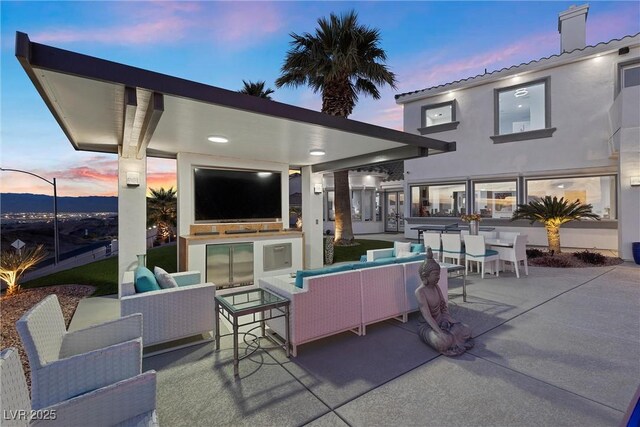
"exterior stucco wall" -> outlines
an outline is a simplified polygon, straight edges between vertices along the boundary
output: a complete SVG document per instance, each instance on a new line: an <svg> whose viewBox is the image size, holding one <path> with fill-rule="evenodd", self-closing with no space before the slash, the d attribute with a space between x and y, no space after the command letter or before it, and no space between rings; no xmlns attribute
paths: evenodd
<svg viewBox="0 0 640 427"><path fill-rule="evenodd" d="M619 251L620 257L626 260L632 260L632 242L640 242L640 188L637 184L632 186L632 180L640 179L640 86L624 89L617 100L621 107L622 113L619 132L619 192L618 196L620 208L619 223Z"/></svg>
<svg viewBox="0 0 640 427"><path fill-rule="evenodd" d="M404 131L416 133L421 124L422 106L455 100L457 105L456 118L459 123L457 129L427 135L444 141L456 141L456 151L405 161L405 195L410 198L410 185L444 182L460 182L490 179L514 179L518 177L548 177L611 174L618 175L618 159L611 156L609 141L613 135L609 112L614 102L618 63L640 56L640 48L633 48L629 54L619 56L617 51L555 67L519 75L514 71L513 75L477 86L446 92L404 103ZM551 126L557 129L551 137L495 144L490 137L494 135L494 90L549 77L550 86ZM611 228L611 222L606 226L585 230L580 223L562 228L562 245L568 247L618 249L618 230ZM546 245L544 229L536 227L516 227L521 232L528 235L530 244ZM619 218L630 217L628 204L618 195ZM408 198L405 207L405 216L410 217L410 202ZM414 237L409 223L404 232L407 237ZM507 221L500 229L516 229ZM633 219L626 219L622 225L626 228ZM628 141L636 141L633 136L627 136ZM637 231L638 218L636 213L635 218Z"/></svg>
<svg viewBox="0 0 640 427"><path fill-rule="evenodd" d="M507 174L544 173L576 169L605 168L615 169L615 161L610 159L607 142L609 138L608 111L614 99L615 54L585 60L555 68L510 78L487 84L412 102L404 105L404 130L415 134L421 123L420 113L422 105L447 101L455 99L457 104L457 119L460 123L457 129L429 135L439 139L457 142L456 151L426 158L405 161L405 169L409 171L412 180L445 180L450 177L466 177ZM552 137L522 141L494 144L490 137L494 135L494 90L543 78L550 76L551 98L551 126L558 128Z"/></svg>

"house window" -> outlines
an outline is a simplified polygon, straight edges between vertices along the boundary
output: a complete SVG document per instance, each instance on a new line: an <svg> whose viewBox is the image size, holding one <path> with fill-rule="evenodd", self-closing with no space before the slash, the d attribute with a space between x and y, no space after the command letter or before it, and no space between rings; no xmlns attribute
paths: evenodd
<svg viewBox="0 0 640 427"><path fill-rule="evenodd" d="M381 193L376 191L375 196L375 221L382 221L382 211L380 202L381 200Z"/></svg>
<svg viewBox="0 0 640 427"><path fill-rule="evenodd" d="M592 177L577 177L527 180L527 202L541 199L546 196L554 196L559 198L563 197L571 202L578 200L583 203L591 204L593 208L593 212L599 215L603 219L617 219L616 204L616 181L615 176L594 176Z"/></svg>
<svg viewBox="0 0 640 427"><path fill-rule="evenodd" d="M329 221L335 221L335 205L334 203L335 199L335 195L334 191L327 191L326 193L327 207L327 217Z"/></svg>
<svg viewBox="0 0 640 427"><path fill-rule="evenodd" d="M627 65L622 67L621 71L621 75L622 87L625 88L635 86L640 86L640 63L635 63L637 64L633 64Z"/></svg>
<svg viewBox="0 0 640 427"><path fill-rule="evenodd" d="M495 135L491 138L497 143L550 137L556 129L551 127L549 88L549 78L496 90L495 95Z"/></svg>
<svg viewBox="0 0 640 427"><path fill-rule="evenodd" d="M437 217L456 217L466 211L466 189L464 183L453 183L455 184L437 185L412 186L410 191L411 195L411 217L426 217L430 216Z"/></svg>
<svg viewBox="0 0 640 427"><path fill-rule="evenodd" d="M474 183L474 212L480 213L483 218L511 218L513 211L515 211L517 206L517 186L516 181L506 181L504 182L482 182Z"/></svg>
<svg viewBox="0 0 640 427"><path fill-rule="evenodd" d="M362 211L363 213L362 204L362 190L352 190L351 195L351 199L352 221L362 221Z"/></svg>
<svg viewBox="0 0 640 427"><path fill-rule="evenodd" d="M364 221L374 221L374 190L363 190L363 217Z"/></svg>
<svg viewBox="0 0 640 427"><path fill-rule="evenodd" d="M422 135L432 133L456 129L459 122L456 119L456 104L455 100L447 102L422 106L422 113L421 126L418 130Z"/></svg>

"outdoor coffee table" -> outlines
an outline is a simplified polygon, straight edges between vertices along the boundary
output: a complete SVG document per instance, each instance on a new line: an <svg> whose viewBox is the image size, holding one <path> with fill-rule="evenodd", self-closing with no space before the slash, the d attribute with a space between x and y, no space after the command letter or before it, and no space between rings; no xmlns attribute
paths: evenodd
<svg viewBox="0 0 640 427"><path fill-rule="evenodd" d="M251 333L252 329L244 335L252 335L256 338L253 342L258 342L256 347L250 352L239 358L239 345L238 340L240 327L260 322L261 336L265 337L265 321L285 316L285 340L283 344L278 346L284 348L287 357L290 357L289 342L289 300L285 298L263 289L250 289L252 290L241 291L215 297L216 326L215 339L215 349L220 350L220 314L232 324L234 348L234 376L239 376L239 361L247 357L259 348L259 338ZM241 319L244 315L250 317Z"/></svg>

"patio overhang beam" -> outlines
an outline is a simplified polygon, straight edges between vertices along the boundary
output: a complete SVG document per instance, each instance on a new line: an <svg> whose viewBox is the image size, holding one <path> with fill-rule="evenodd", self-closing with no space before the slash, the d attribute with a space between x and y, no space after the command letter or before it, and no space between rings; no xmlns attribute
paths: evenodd
<svg viewBox="0 0 640 427"><path fill-rule="evenodd" d="M119 143L121 155L128 158L131 144L132 131L137 108L137 98L136 89L132 87L126 87L124 92L123 111L123 127Z"/></svg>
<svg viewBox="0 0 640 427"><path fill-rule="evenodd" d="M312 172L329 172L343 170L349 170L368 166L428 156L428 148L410 146L401 147L353 157L312 165Z"/></svg>
<svg viewBox="0 0 640 427"><path fill-rule="evenodd" d="M149 100L149 104L146 110L136 149L136 155L138 159L142 158L141 154L142 150L146 150L148 145L160 119L164 111L164 100L163 95L157 92L153 92Z"/></svg>
<svg viewBox="0 0 640 427"><path fill-rule="evenodd" d="M274 101L244 95L233 91L101 59L37 43L31 42L27 34L16 32L16 56L61 128L76 150L83 150L87 148L74 138L72 128L56 105L56 100L48 95L37 73L41 70L102 82L106 82L164 95L168 99L173 97L201 102L248 113L252 113L302 123L312 129L314 125L327 129L389 142L444 152L453 151L456 147L452 143L318 112ZM138 110L143 108L138 98ZM106 147L97 151L107 151Z"/></svg>

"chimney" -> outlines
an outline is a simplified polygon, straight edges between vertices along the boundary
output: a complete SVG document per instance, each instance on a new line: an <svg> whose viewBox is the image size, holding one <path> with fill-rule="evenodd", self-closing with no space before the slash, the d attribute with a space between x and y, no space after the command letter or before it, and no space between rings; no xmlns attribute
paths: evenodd
<svg viewBox="0 0 640 427"><path fill-rule="evenodd" d="M558 30L561 35L561 53L573 51L575 49L583 49L586 45L586 23L589 7L588 3L581 6L571 5L569 9L560 13L558 19Z"/></svg>

